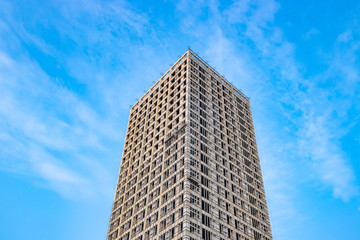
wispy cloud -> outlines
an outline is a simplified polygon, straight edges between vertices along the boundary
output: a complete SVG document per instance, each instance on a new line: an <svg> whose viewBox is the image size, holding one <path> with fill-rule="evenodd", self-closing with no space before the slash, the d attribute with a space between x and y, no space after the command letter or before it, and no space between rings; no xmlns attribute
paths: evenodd
<svg viewBox="0 0 360 240"><path fill-rule="evenodd" d="M352 197L357 195L356 187L354 184L354 174L351 165L347 162L337 141L345 134L349 128L344 126L348 119L339 120L333 113L338 111L336 105L342 104L341 112L346 115L353 102L350 100L355 97L353 89L357 89L359 78L354 63L345 63L345 54L337 51L338 40L334 45L335 55L340 53L341 57L337 56L331 59L337 61L337 68L341 66L347 65L346 71L342 70L341 84L347 84L348 89L352 89L352 93L345 93L342 98L334 99L329 99L330 95L335 91L343 92L343 90L338 84L335 89L325 89L315 84L326 81L326 78L333 77L338 77L333 73L329 76L330 69L335 68L331 63L328 67L328 71L321 73L317 76L317 81L310 81L314 79L305 79L301 73L303 66L295 60L295 46L286 40L280 29L272 25L273 16L278 8L278 3L267 1L261 4L248 19L250 28L246 31L247 36L257 45L257 49L263 54L262 58L272 70L276 71L278 82L271 87L274 91L274 95L279 97L278 100L287 107L282 108L283 114L298 129L294 129L297 135L295 142L299 143L303 141L309 143L311 150L304 147L297 153L300 158L307 156L312 160L312 163L321 162L321 164L314 167L315 172L320 168L319 178L327 185L333 188L334 195L341 198L345 201ZM342 39L348 39L348 36L340 37ZM349 52L354 53L354 49L349 49ZM339 129L344 129L340 132L339 133ZM271 71L266 70L268 74ZM341 174L346 174L345 177Z"/></svg>
<svg viewBox="0 0 360 240"><path fill-rule="evenodd" d="M67 162L57 160L57 157L65 152L76 152L85 148L91 148L98 151L104 148L101 135L95 133L95 129L101 122L98 116L89 116L84 103L77 99L65 89L60 86L56 86L46 74L42 72L40 68L30 61L14 60L2 53L2 63L6 62L0 69L0 90L2 94L0 98L1 138L1 169L7 170L44 180L46 186L51 187L64 196L69 197L79 190L84 191L86 179L71 162L71 153ZM62 105L75 107L76 112L72 113L72 109L68 109Z"/></svg>
<svg viewBox="0 0 360 240"><path fill-rule="evenodd" d="M38 184L51 189L66 197L79 197L90 194L102 194L112 198L112 187L115 183L109 178L109 166L112 161L118 167L120 149L116 152L108 150L122 144L123 136L118 130L119 112L114 102L120 98L111 100L111 105L101 98L121 90L120 86L102 82L101 71L95 76L87 75L87 79L79 85L91 93L96 88L100 98L95 104L90 93L88 96L79 95L78 85L69 86L66 77L62 79L51 76L46 72L47 63L31 59L26 53L24 46L34 46L49 58L64 58L57 63L66 67L68 59L58 50L43 39L38 38L37 33L27 28L40 19L33 19L25 27L16 17L16 13L12 6L7 6L9 10L1 23L1 37L9 43L16 44L16 49L9 45L0 44L0 109L0 122L1 126L0 139L1 144L0 159L0 168L4 171L9 171L27 176ZM127 22L128 28L136 26L140 30L143 19L135 20L129 16L131 10L121 9L121 5L113 5L105 7L115 15L122 11L123 21ZM68 32L75 41L78 33ZM63 27L64 34L71 28ZM104 159L104 163L99 163L99 159ZM23 53L16 50L23 48ZM88 35L94 31L87 31ZM93 79L99 82L94 84Z"/></svg>

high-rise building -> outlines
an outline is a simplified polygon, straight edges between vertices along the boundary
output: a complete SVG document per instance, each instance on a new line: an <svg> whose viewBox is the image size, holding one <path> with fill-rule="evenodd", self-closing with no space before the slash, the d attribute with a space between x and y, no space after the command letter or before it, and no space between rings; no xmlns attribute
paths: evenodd
<svg viewBox="0 0 360 240"><path fill-rule="evenodd" d="M167 239L188 240L202 239L267 240L272 239L269 217L250 107L249 99L189 49L151 88L131 109L116 190L107 237L108 240L141 240L154 239L163 240Z"/></svg>

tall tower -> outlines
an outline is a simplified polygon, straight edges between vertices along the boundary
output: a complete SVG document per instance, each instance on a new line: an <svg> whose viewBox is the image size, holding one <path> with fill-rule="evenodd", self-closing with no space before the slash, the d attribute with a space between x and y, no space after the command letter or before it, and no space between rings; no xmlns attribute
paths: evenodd
<svg viewBox="0 0 360 240"><path fill-rule="evenodd" d="M272 239L269 217L250 107L249 99L189 49L151 88L131 109L116 190L107 237L108 240L130 240L164 239L191 240L199 239L214 240L230 239L239 240L268 240Z"/></svg>

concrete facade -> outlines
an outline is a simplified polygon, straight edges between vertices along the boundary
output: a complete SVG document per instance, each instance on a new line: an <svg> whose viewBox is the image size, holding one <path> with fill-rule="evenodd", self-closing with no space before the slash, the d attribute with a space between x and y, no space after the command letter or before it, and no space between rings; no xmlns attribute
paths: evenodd
<svg viewBox="0 0 360 240"><path fill-rule="evenodd" d="M268 240L272 239L269 217L250 107L249 99L239 91L192 51L188 50L151 88L131 109L116 191L110 221L107 240L124 240L169 239L188 240L201 239Z"/></svg>

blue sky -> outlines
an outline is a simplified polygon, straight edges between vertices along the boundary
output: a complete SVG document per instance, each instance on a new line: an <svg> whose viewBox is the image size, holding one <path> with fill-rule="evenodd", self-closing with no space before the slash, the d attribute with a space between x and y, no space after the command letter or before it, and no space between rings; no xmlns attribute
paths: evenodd
<svg viewBox="0 0 360 240"><path fill-rule="evenodd" d="M0 239L38 240L105 239L123 146L130 105L134 103L189 46L250 98L265 184L274 238L280 240L293 239L360 239L360 11L360 3L356 1L246 1L97 1L93 0L31 1L0 1Z"/></svg>

